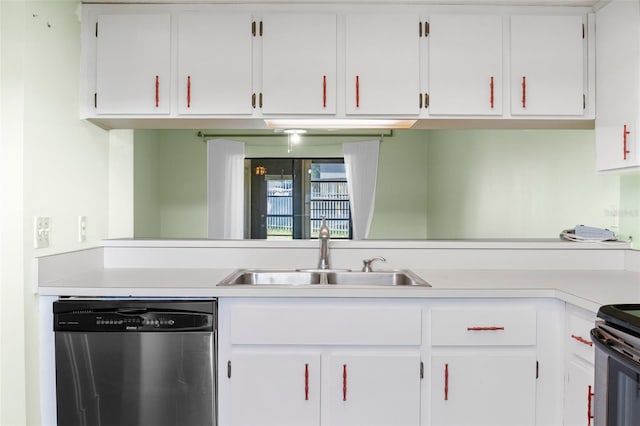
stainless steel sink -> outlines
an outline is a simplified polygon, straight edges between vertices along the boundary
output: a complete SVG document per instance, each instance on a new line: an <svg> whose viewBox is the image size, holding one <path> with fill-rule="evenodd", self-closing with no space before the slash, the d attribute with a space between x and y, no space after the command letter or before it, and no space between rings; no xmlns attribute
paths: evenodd
<svg viewBox="0 0 640 426"><path fill-rule="evenodd" d="M364 272L360 272L341 270L281 270L255 269L240 269L227 277L218 285L225 286L254 286L258 285L277 286L311 286L315 285L370 286L376 287L381 286L387 287L391 286L404 287L431 287L428 283L409 270L399 270Z"/></svg>

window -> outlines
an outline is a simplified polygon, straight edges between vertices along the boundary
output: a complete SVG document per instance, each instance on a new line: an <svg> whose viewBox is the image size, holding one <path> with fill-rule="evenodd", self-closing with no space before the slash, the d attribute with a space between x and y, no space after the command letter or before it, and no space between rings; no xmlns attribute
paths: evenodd
<svg viewBox="0 0 640 426"><path fill-rule="evenodd" d="M317 238L323 216L326 220L333 239L350 239L352 230L348 189L344 161L340 159L279 159L255 159L247 160L247 173L251 173L251 179L246 179L246 198L249 204L247 222L250 226L251 232L249 237L253 239L302 239Z"/></svg>
<svg viewBox="0 0 640 426"><path fill-rule="evenodd" d="M310 182L310 212L311 238L317 238L322 221L325 216L332 238L350 239L351 223L348 188L344 163L312 161L309 168Z"/></svg>

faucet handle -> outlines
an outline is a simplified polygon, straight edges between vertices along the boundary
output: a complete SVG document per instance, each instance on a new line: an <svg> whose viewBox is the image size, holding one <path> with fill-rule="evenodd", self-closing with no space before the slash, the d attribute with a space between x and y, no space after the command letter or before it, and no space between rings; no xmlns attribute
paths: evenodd
<svg viewBox="0 0 640 426"><path fill-rule="evenodd" d="M382 261L386 261L386 259L380 256L369 259L364 259L363 261L363 265L362 272L372 272L371 264L375 261L378 260Z"/></svg>

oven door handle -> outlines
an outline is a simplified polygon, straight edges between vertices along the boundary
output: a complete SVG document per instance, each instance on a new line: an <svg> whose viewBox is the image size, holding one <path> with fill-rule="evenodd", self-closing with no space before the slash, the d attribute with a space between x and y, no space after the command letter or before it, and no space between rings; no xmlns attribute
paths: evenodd
<svg viewBox="0 0 640 426"><path fill-rule="evenodd" d="M630 345L622 339L599 327L592 329L591 334L592 338L598 343L614 351L626 359L627 359L636 364L640 364L640 349Z"/></svg>

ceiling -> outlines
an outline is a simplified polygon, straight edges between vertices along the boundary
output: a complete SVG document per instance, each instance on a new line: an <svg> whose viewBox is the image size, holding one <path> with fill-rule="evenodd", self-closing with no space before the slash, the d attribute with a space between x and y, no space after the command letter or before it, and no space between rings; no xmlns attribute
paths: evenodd
<svg viewBox="0 0 640 426"><path fill-rule="evenodd" d="M83 0L82 3L175 3L179 4L208 3L238 4L261 3L355 3L413 4L436 5L488 5L511 6L558 6L581 7L589 7L596 6L601 3L605 3L609 0L351 0L347 1L331 0L294 0L290 1L276 0Z"/></svg>

